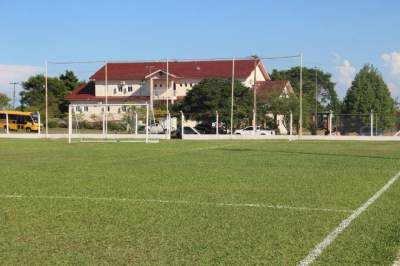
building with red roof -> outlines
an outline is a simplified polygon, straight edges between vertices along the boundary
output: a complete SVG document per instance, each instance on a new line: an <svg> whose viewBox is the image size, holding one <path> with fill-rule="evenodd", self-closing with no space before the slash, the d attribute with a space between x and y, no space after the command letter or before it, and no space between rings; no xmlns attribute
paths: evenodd
<svg viewBox="0 0 400 266"><path fill-rule="evenodd" d="M72 103L80 104L91 103L122 103L126 102L139 103L149 102L151 106L156 101L170 101L171 103L184 97L188 91L192 89L197 83L206 78L232 78L233 60L194 60L192 61L160 61L108 63L95 72L90 78L90 82L82 84L72 91L66 98ZM287 86L287 81L278 83L271 80L269 75L261 60L257 58L249 58L235 60L234 65L234 77L249 88L260 87L264 95L269 93L264 91L272 87L275 91L278 85L282 85L282 93ZM256 86L253 85L255 80Z"/></svg>

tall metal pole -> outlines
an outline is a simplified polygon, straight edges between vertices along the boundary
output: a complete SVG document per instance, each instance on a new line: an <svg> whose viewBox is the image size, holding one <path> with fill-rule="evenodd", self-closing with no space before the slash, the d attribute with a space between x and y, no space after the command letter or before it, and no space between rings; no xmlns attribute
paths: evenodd
<svg viewBox="0 0 400 266"><path fill-rule="evenodd" d="M315 130L317 130L318 124L317 113L318 115L318 86L317 67L315 67Z"/></svg>
<svg viewBox="0 0 400 266"><path fill-rule="evenodd" d="M219 133L219 115L217 110L216 112L216 134L218 137Z"/></svg>
<svg viewBox="0 0 400 266"><path fill-rule="evenodd" d="M13 85L13 109L15 109L16 92L16 85L20 83L18 82L11 82L8 84Z"/></svg>
<svg viewBox="0 0 400 266"><path fill-rule="evenodd" d="M108 110L109 106L107 105L108 103L108 61L105 61L105 102L106 106L105 115L105 137L109 136L108 135Z"/></svg>
<svg viewBox="0 0 400 266"><path fill-rule="evenodd" d="M233 56L232 61L232 75L231 92L231 109L230 126L230 131L231 137L233 134L233 114L234 96L234 88L235 70L235 59Z"/></svg>
<svg viewBox="0 0 400 266"><path fill-rule="evenodd" d="M166 95L167 93L166 102L167 115L169 112L169 61L167 58L167 71L166 84L167 82L166 87L167 85L166 90Z"/></svg>
<svg viewBox="0 0 400 266"><path fill-rule="evenodd" d="M46 59L45 64L45 116L46 114L45 121L45 131L46 139L48 136L48 63Z"/></svg>
<svg viewBox="0 0 400 266"><path fill-rule="evenodd" d="M300 59L300 86L299 84L300 90L300 109L299 126L299 135L302 136L303 118L303 110L302 101L302 97L303 91L302 93L303 79L303 55L301 52Z"/></svg>
<svg viewBox="0 0 400 266"><path fill-rule="evenodd" d="M256 82L256 77L257 63L257 59L255 59L254 62L254 66L253 85L253 124L253 131L255 135L257 123L256 118L257 107L256 100L256 89L257 91Z"/></svg>

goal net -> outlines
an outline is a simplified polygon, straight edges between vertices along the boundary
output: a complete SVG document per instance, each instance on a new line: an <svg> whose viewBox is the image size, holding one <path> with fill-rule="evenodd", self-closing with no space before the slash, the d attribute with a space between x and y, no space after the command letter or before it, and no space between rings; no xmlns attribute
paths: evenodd
<svg viewBox="0 0 400 266"><path fill-rule="evenodd" d="M154 130L151 126L151 115L148 104L69 104L68 125L68 137L69 143L74 141L87 142L144 142L148 143L153 142L158 142L159 137L154 132ZM163 131L164 135L168 132Z"/></svg>

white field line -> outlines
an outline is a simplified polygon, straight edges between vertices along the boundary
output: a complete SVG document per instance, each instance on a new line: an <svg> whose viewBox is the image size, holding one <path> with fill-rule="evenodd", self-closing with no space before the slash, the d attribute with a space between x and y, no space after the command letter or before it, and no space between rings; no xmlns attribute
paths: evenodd
<svg viewBox="0 0 400 266"><path fill-rule="evenodd" d="M354 220L359 216L383 194L398 180L400 176L400 172L399 172L394 176L378 191L363 204L357 209L348 217L344 220L330 233L318 244L313 248L303 260L299 262L298 266L304 266L312 264L333 241L351 224L353 220Z"/></svg>
<svg viewBox="0 0 400 266"><path fill-rule="evenodd" d="M342 209L320 208L300 207L280 205L257 204L247 203L222 203L202 202L198 202L182 200L173 200L151 199L142 199L126 198L104 197L89 197L77 196L37 195L17 195L11 194L7 195L3 194L0 198L17 199L50 199L73 200L103 201L135 202L138 203L157 203L174 204L197 205L209 206L226 207L238 207L261 208L282 209L286 209L300 211L334 212L345 213L353 212L352 210Z"/></svg>
<svg viewBox="0 0 400 266"><path fill-rule="evenodd" d="M400 250L396 258L396 259L392 265L393 266L400 266Z"/></svg>

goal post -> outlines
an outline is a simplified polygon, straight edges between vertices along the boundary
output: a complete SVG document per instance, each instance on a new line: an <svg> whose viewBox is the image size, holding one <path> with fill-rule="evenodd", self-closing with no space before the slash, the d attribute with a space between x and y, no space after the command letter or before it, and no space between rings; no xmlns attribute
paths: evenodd
<svg viewBox="0 0 400 266"><path fill-rule="evenodd" d="M102 104L70 104L68 108L68 142L71 143L77 140L81 142L143 142L147 143L154 142L158 142L159 137L152 135L149 116L150 115L149 104L131 104L127 103L115 104Z"/></svg>

